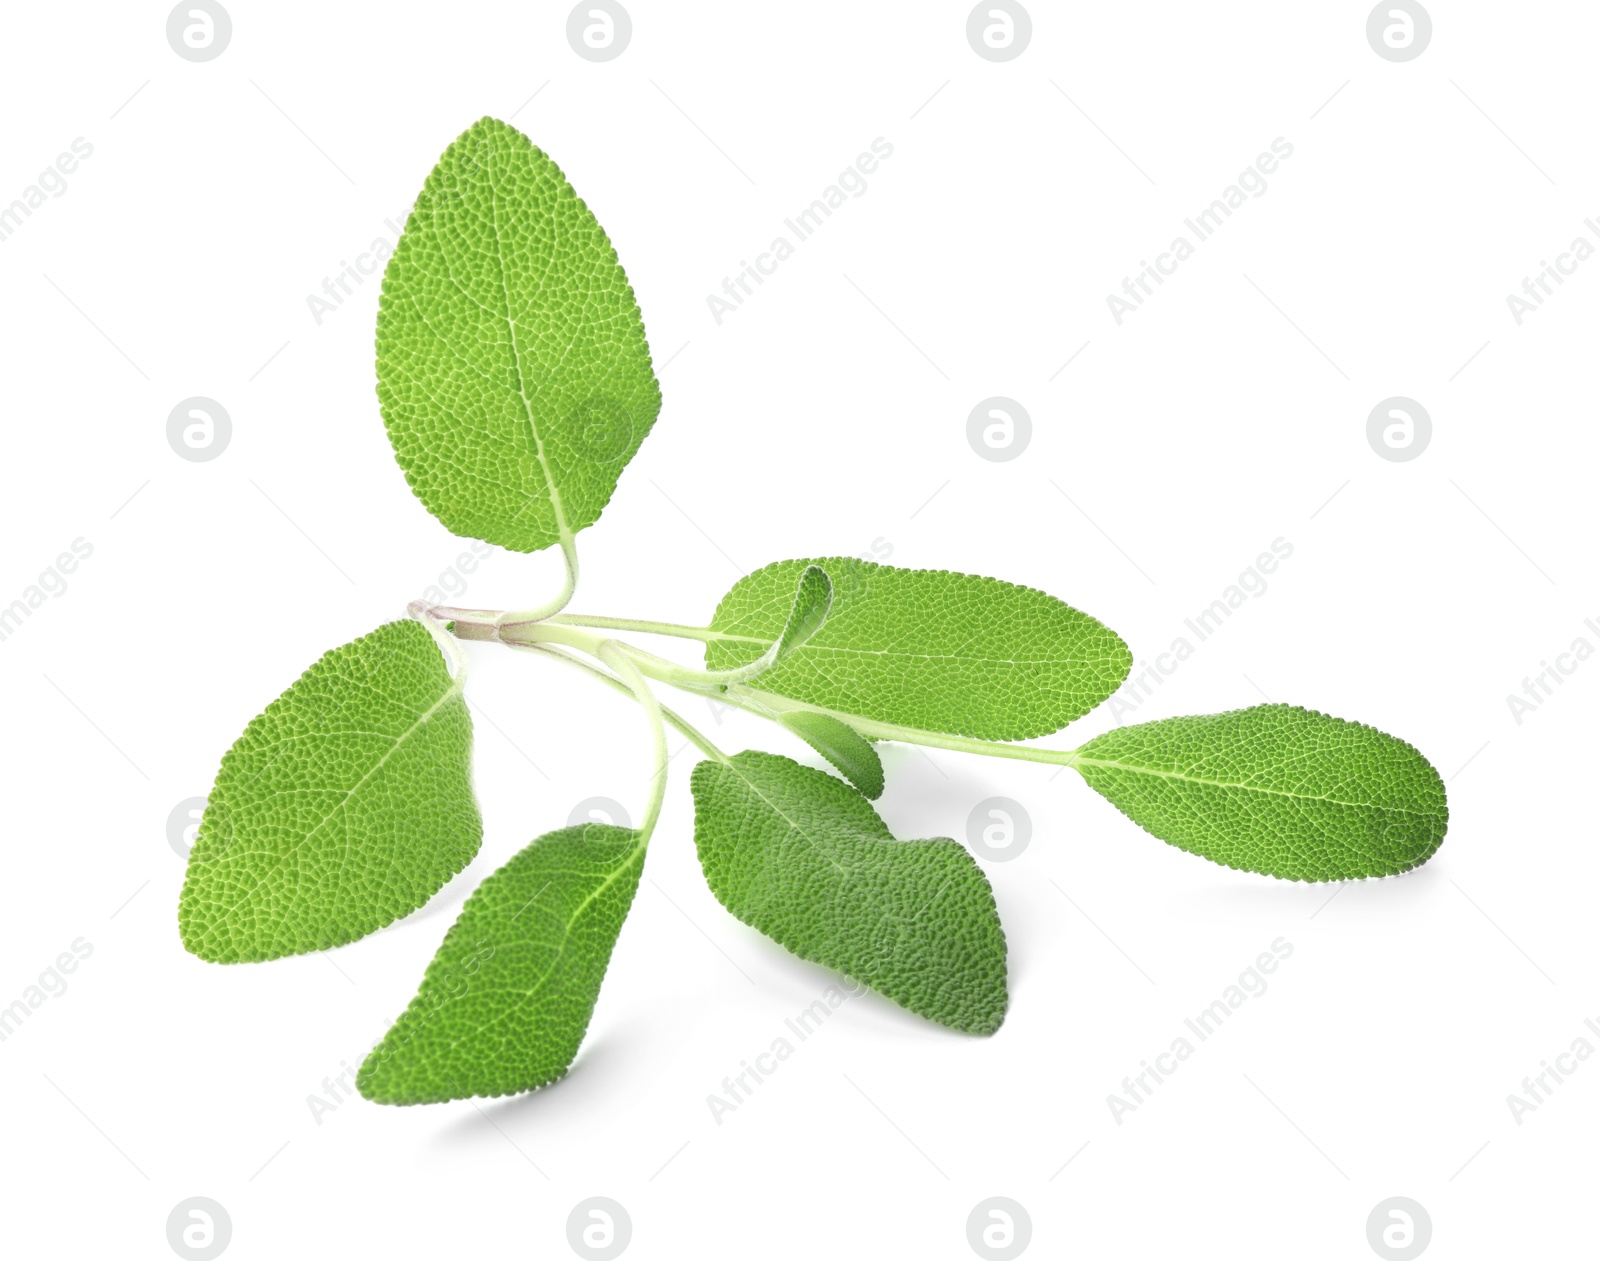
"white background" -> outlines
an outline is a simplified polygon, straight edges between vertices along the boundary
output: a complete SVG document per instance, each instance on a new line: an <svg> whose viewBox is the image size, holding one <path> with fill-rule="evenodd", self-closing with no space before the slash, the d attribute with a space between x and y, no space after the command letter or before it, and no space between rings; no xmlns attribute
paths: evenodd
<svg viewBox="0 0 1600 1261"><path fill-rule="evenodd" d="M8 846L0 1005L82 936L94 954L0 1049L7 1249L20 1256L167 1258L166 1216L186 1196L215 1198L233 1219L231 1257L567 1256L566 1215L590 1194L626 1205L636 1257L968 1257L967 1213L994 1194L1026 1206L1037 1256L1363 1257L1372 1206L1400 1194L1427 1208L1436 1257L1547 1255L1589 1230L1600 1063L1591 1059L1519 1127L1505 1098L1600 1018L1594 946L1593 708L1600 663L1588 663L1518 725L1505 700L1600 616L1593 571L1594 353L1600 262L1588 262L1519 328L1504 300L1600 213L1593 6L1434 3L1432 46L1400 65L1368 47L1365 4L1043 5L1023 56L994 65L968 47L965 4L786 6L633 3L633 43L606 65L573 54L563 4L343 5L235 2L231 46L205 65L173 54L163 4L11 5L0 60L0 205L82 136L94 153L0 248L6 421L0 605L18 597L75 537L94 553L0 649ZM323 651L396 616L464 551L409 493L385 440L372 384L376 276L317 325L305 299L405 213L440 151L480 115L511 119L557 160L611 235L638 294L667 401L601 522L582 536L581 611L702 623L739 573L778 558L892 549L893 564L984 573L1047 590L1107 621L1148 661L1278 536L1294 555L1139 711L1139 719L1287 700L1368 722L1413 741L1450 781L1451 833L1417 873L1336 890L1231 873L1148 837L1072 777L1046 767L892 749L883 814L899 835L963 835L974 803L1005 795L1032 815L1033 841L1013 862L988 864L1010 941L1011 1015L987 1041L941 1031L872 996L850 1002L720 1127L705 1100L830 982L722 911L694 863L685 753L582 1053L566 1082L526 1098L400 1110L349 1101L315 1122L306 1099L386 1031L476 881L591 795L642 804L647 746L634 706L555 664L485 648L472 658L483 852L432 904L394 928L325 956L217 968L182 951L174 914L184 866L165 837L174 804L201 795L242 726ZM878 136L895 150L855 198L719 328L705 299ZM1279 936L1295 949L1270 982L1136 1112L1115 1123L1105 1100ZM1293 158L1119 328L1105 299L1280 136ZM495 554L470 578L469 604L535 604L557 583L556 557ZM1032 445L1010 463L981 461L965 441L967 412L991 394L1018 399L1034 418ZM167 412L193 394L221 401L235 430L220 459L185 463L166 444ZM1366 443L1367 412L1393 394L1424 404L1435 434L1420 459L1389 463ZM723 746L804 752L775 728L683 704ZM1102 710L1051 742L1065 748L1113 723Z"/></svg>

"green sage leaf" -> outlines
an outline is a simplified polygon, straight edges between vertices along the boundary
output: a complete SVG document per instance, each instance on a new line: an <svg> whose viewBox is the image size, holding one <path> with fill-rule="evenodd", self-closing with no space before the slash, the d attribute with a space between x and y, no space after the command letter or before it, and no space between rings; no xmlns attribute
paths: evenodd
<svg viewBox="0 0 1600 1261"><path fill-rule="evenodd" d="M728 911L804 959L836 969L930 1020L967 1032L988 1034L1000 1027L1007 1006L1005 942L989 882L965 848L949 838L897 841L867 800L840 779L780 756L745 750L726 763L702 761L692 773L696 847L709 887Z"/></svg>
<svg viewBox="0 0 1600 1261"><path fill-rule="evenodd" d="M1423 864L1441 845L1449 822L1445 786L1433 766L1411 745L1367 726L1278 703L1209 716L1175 718L1111 730L1077 749L1073 763L1088 783L1134 821L1164 841L1229 867L1293 880L1324 881L1397 874Z"/></svg>
<svg viewBox="0 0 1600 1261"><path fill-rule="evenodd" d="M391 442L411 488L448 529L514 550L531 552L566 540L597 520L659 412L661 401L635 296L605 233L552 160L512 126L485 117L452 143L429 176L384 273L377 327L378 395Z"/></svg>
<svg viewBox="0 0 1600 1261"><path fill-rule="evenodd" d="M873 745L846 724L828 715L816 711L796 710L782 713L777 721L802 738L833 765L868 799L877 799L885 789L885 779L881 759Z"/></svg>
<svg viewBox="0 0 1600 1261"><path fill-rule="evenodd" d="M192 849L179 907L179 928L187 949L214 962L252 961L329 948L357 939L420 907L473 858L481 842L482 827L470 775L471 721L461 692L429 630L415 621L395 621L326 654L252 722L224 756Z"/></svg>
<svg viewBox="0 0 1600 1261"><path fill-rule="evenodd" d="M837 557L777 562L744 577L725 595L712 620L705 658L710 669L732 669L758 659L779 634L790 609L797 578L808 565L821 566L833 581L833 603L826 620L811 638L752 684L761 690L837 712L894 724L991 740L1016 740L1053 732L1108 698L1127 676L1132 656L1120 638L1097 620L1042 592L989 578L929 570L908 570Z"/></svg>

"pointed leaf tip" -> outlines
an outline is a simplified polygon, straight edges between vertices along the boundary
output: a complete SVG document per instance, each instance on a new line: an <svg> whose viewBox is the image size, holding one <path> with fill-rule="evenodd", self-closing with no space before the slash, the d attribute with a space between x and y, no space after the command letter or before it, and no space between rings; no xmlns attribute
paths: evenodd
<svg viewBox="0 0 1600 1261"><path fill-rule="evenodd" d="M540 836L482 883L467 901L427 970L417 995L359 1069L356 1085L363 1096L378 1103L413 1104L520 1093L553 1082L565 1074L583 1042L617 938L636 892L646 847L635 830L590 822Z"/></svg>

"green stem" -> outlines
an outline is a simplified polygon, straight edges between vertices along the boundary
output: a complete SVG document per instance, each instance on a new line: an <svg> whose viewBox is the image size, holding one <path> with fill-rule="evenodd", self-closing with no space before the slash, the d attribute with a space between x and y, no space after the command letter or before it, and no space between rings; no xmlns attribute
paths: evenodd
<svg viewBox="0 0 1600 1261"><path fill-rule="evenodd" d="M733 641L765 644L767 641L752 636L732 635L710 629L670 623L585 615L562 614L545 620L564 625L628 631L709 642L718 641Z"/></svg>
<svg viewBox="0 0 1600 1261"><path fill-rule="evenodd" d="M782 713L798 711L820 713L835 718L869 738L907 743L978 755L1076 767L1078 760L1076 750L1055 750L1026 745L989 741L886 723L741 686L704 693L719 702L738 707L775 721Z"/></svg>
<svg viewBox="0 0 1600 1261"><path fill-rule="evenodd" d="M600 657L604 646L610 644L625 655L647 676L655 680L691 690L708 687L717 688L745 682L758 676L773 664L774 648L749 665L725 671L708 671L682 666L626 643L563 622L555 623L547 621L538 623L497 624L498 637L504 642L517 644L554 643L576 648L591 656Z"/></svg>
<svg viewBox="0 0 1600 1261"><path fill-rule="evenodd" d="M551 644L514 644L510 647L559 659L594 676L622 694L635 699L632 689L621 679L562 648ZM730 760L712 741L675 711L665 706L660 706L662 717L708 757L724 763Z"/></svg>
<svg viewBox="0 0 1600 1261"><path fill-rule="evenodd" d="M977 755L1065 766L1078 766L1077 751L1040 748L1035 746L983 740L877 721L845 712L803 702L743 685L740 671L710 672L681 666L627 644L583 629L578 619L561 617L535 623L507 623L475 610L435 609L432 616L451 619L454 635L466 639L497 639L514 647L547 649L558 644L601 659L603 648L624 657L644 676L691 693L752 712L775 722L782 713L798 711L821 713L845 723L864 736ZM656 623L627 623L637 627L667 625ZM625 619L604 619L610 624L621 624Z"/></svg>
<svg viewBox="0 0 1600 1261"><path fill-rule="evenodd" d="M502 612L496 615L494 623L495 627L539 622L559 614L570 602L575 592L578 580L579 562L574 537L564 533L561 542L565 573L564 585L556 597L542 606L533 609Z"/></svg>
<svg viewBox="0 0 1600 1261"><path fill-rule="evenodd" d="M600 658L618 673L644 709L651 732L654 765L649 796L643 818L638 829L641 842L647 841L652 834L664 800L667 773L668 755L661 707L639 670L617 641L608 641L600 647Z"/></svg>

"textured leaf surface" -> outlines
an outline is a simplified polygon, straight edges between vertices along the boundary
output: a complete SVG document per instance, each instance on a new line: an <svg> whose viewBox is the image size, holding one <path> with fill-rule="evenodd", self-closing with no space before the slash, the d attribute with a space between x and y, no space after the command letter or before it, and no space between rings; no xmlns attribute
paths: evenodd
<svg viewBox="0 0 1600 1261"><path fill-rule="evenodd" d="M1445 788L1437 772L1413 746L1369 727L1289 705L1267 705L1211 716L1173 718L1110 731L1079 748L1075 764L1089 784L1140 825L1163 840L1224 865L1293 880L1318 881L1397 874L1424 863L1441 844L1448 822Z"/></svg>
<svg viewBox="0 0 1600 1261"><path fill-rule="evenodd" d="M692 773L696 846L709 886L728 911L803 958L843 972L926 1018L968 1032L989 1034L1001 1025L1007 1004L1005 943L989 882L965 848L948 838L896 841L868 801L841 780L783 757L747 750L726 764L703 760Z"/></svg>
<svg viewBox="0 0 1600 1261"><path fill-rule="evenodd" d="M518 1093L552 1082L565 1074L584 1038L615 943L637 889L646 848L637 831L600 824L584 824L541 836L483 882L469 898L427 970L417 996L361 1067L356 1083L363 1096L380 1103L409 1104Z"/></svg>
<svg viewBox="0 0 1600 1261"><path fill-rule="evenodd" d="M515 128L485 117L452 143L428 178L383 278L377 329L378 390L382 412L398 461L419 498L451 531L521 551L544 549L596 521L662 404L634 294L604 231L552 161Z"/></svg>
<svg viewBox="0 0 1600 1261"><path fill-rule="evenodd" d="M988 578L937 571L897 569L848 557L777 562L742 578L721 601L710 627L723 635L706 643L707 665L713 669L731 669L758 658L783 627L797 579L807 565L821 565L833 580L833 604L826 621L809 641L759 678L759 689L842 713L900 725L993 740L1023 739L1055 731L1109 697L1126 677L1132 658L1121 638L1095 619L1042 592Z"/></svg>
<svg viewBox="0 0 1600 1261"><path fill-rule="evenodd" d="M463 697L430 633L415 621L395 621L326 654L252 722L225 755L193 846L178 911L184 946L204 959L219 962L261 960L336 946L368 934L422 905L476 854L483 830L470 779L471 722Z"/></svg>
<svg viewBox="0 0 1600 1261"><path fill-rule="evenodd" d="M881 795L885 786L884 772L879 754L872 744L843 722L828 715L813 711L797 710L782 714L779 720L781 724L798 735L832 764L867 798L875 799Z"/></svg>

